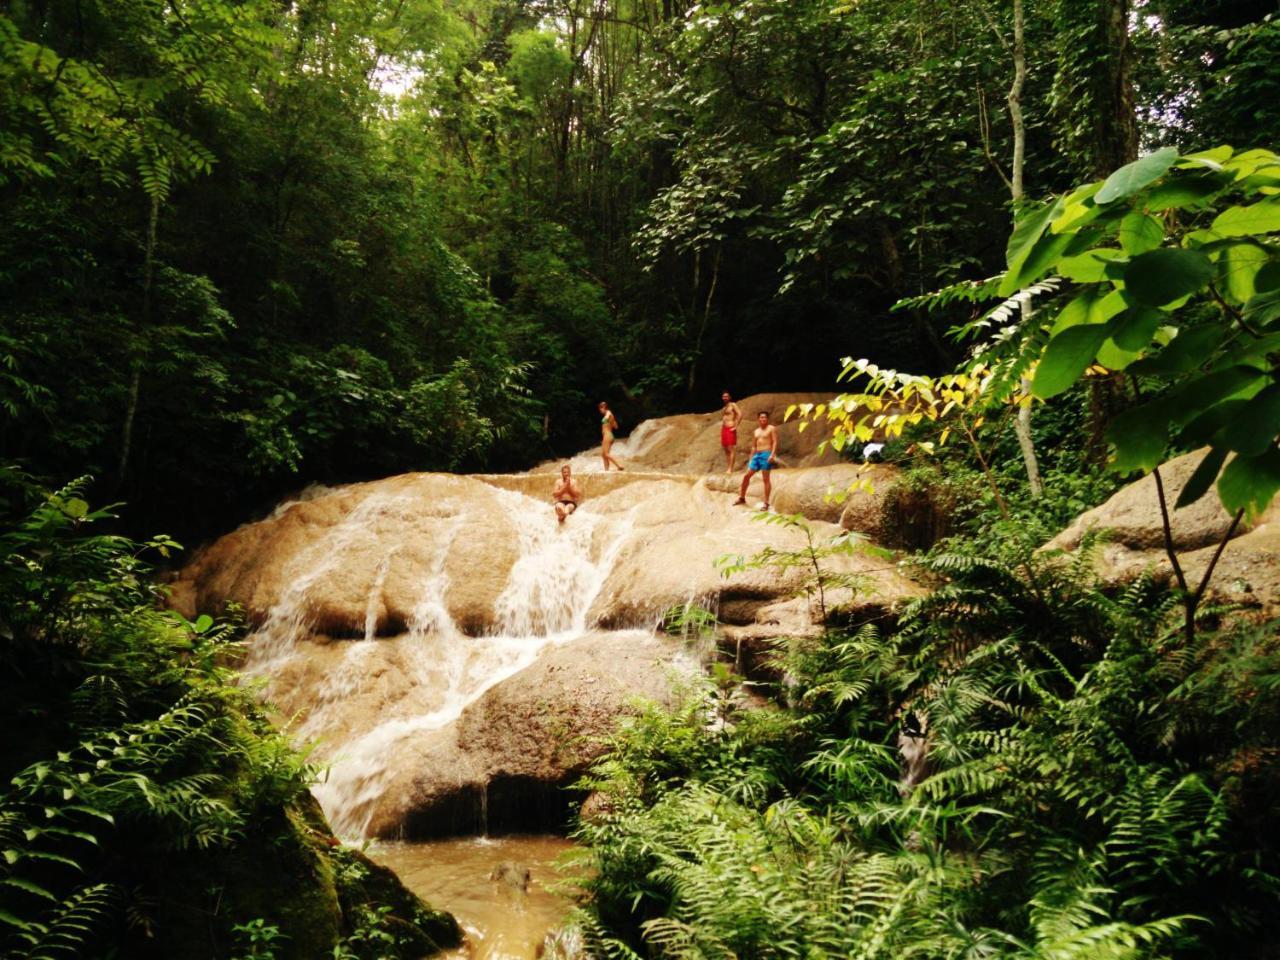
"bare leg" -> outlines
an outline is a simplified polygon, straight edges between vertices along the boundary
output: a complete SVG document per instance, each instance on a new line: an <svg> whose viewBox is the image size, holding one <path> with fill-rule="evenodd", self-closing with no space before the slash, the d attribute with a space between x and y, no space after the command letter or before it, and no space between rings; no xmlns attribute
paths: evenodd
<svg viewBox="0 0 1280 960"><path fill-rule="evenodd" d="M555 503L555 511L559 523L563 524L566 516L564 504L560 503Z"/></svg>
<svg viewBox="0 0 1280 960"><path fill-rule="evenodd" d="M751 479L756 471L750 469L743 479L740 489L739 497L735 504L745 504L746 500L746 493Z"/></svg>
<svg viewBox="0 0 1280 960"><path fill-rule="evenodd" d="M611 436L602 441L602 455L604 462L606 473L611 463L620 471L624 470L622 465L609 454L613 444L613 439Z"/></svg>
<svg viewBox="0 0 1280 960"><path fill-rule="evenodd" d="M726 459L726 473L730 474L733 472L736 458L736 447L727 446L723 448Z"/></svg>
<svg viewBox="0 0 1280 960"><path fill-rule="evenodd" d="M765 509L768 510L771 502L771 486L770 471L767 470L762 473L764 488L764 499Z"/></svg>

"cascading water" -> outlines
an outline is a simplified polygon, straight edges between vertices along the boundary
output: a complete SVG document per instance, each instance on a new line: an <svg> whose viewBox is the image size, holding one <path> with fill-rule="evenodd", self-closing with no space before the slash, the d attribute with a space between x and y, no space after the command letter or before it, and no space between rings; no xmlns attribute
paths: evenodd
<svg viewBox="0 0 1280 960"><path fill-rule="evenodd" d="M318 741L318 755L328 763L327 775L313 790L337 832L355 838L366 834L373 811L394 776L391 761L398 743L445 729L490 688L530 665L547 646L576 638L585 633L587 614L606 579L630 525L630 520L593 513L587 505L562 526L545 504L518 493L496 489L495 496L517 534L516 559L495 605L495 628L490 635L467 636L454 624L445 601L450 585L445 562L455 538L466 535L467 515L459 511L443 530L438 524L431 530L432 565L416 592L418 597L404 635L390 639L376 637L382 588L397 558L392 550L379 559L364 608L363 638L340 641L341 655L309 692L306 715L294 732L299 739ZM408 497L368 497L290 570L289 587L254 638L247 673L272 678L283 677L308 632L315 585L341 564L347 551L375 549L377 520L412 525L420 521L421 504ZM395 685L402 695L379 713L376 724L365 730L343 729L343 704L375 680L392 650Z"/></svg>

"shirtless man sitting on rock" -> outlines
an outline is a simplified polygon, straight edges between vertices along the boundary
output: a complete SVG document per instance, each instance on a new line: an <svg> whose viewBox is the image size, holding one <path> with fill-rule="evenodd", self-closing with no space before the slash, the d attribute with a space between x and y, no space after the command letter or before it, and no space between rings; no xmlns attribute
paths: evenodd
<svg viewBox="0 0 1280 960"><path fill-rule="evenodd" d="M743 480L741 485L739 498L735 501L735 505L745 505L747 489L751 479L756 472L762 472L764 487L764 501L761 509L770 510L771 488L770 470L775 465L778 442L777 428L770 424L768 413L761 411L757 417L759 426L753 431L752 456L748 464L748 471Z"/></svg>
<svg viewBox="0 0 1280 960"><path fill-rule="evenodd" d="M576 511L577 506L582 498L582 492L576 481L571 476L570 466L566 465L561 470L561 477L554 485L552 495L555 510L559 523L563 524L566 517Z"/></svg>

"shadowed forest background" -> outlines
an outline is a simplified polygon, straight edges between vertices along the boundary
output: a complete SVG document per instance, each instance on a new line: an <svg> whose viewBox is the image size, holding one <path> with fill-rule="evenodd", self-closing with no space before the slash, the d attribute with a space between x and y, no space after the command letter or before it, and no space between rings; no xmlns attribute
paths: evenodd
<svg viewBox="0 0 1280 960"><path fill-rule="evenodd" d="M0 18L0 296L3 303L0 454L53 483L91 473L96 499L128 500L130 528L206 536L305 482L362 479L411 469L512 468L584 447L594 435L594 402L607 397L623 421L716 405L721 390L830 389L845 354L932 373L950 369L963 352L943 334L967 315L888 308L897 300L999 271L1011 213L1005 182L1013 145L1006 96L1013 78L1011 7L982 0L762 0L694 5L680 0L194 0L182 3L10 0ZM1274 2L1066 1L1027 7L1026 193L1033 198L1109 172L1144 146L1259 142L1276 127L1280 105Z"/></svg>

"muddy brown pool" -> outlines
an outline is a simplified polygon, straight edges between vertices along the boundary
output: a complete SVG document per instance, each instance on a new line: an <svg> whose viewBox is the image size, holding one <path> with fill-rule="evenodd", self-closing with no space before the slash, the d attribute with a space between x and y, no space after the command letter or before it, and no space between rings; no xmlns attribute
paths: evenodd
<svg viewBox="0 0 1280 960"><path fill-rule="evenodd" d="M537 948L547 931L559 924L573 906L568 896L547 889L562 879L553 866L556 859L575 845L563 838L551 836L513 836L493 838L463 838L426 842L378 843L366 851L374 860L394 870L407 886L434 907L452 912L467 933L468 942L461 950L445 954L451 960L534 960ZM528 893L521 893L509 883L489 879L495 868L506 861L528 867L531 875Z"/></svg>

